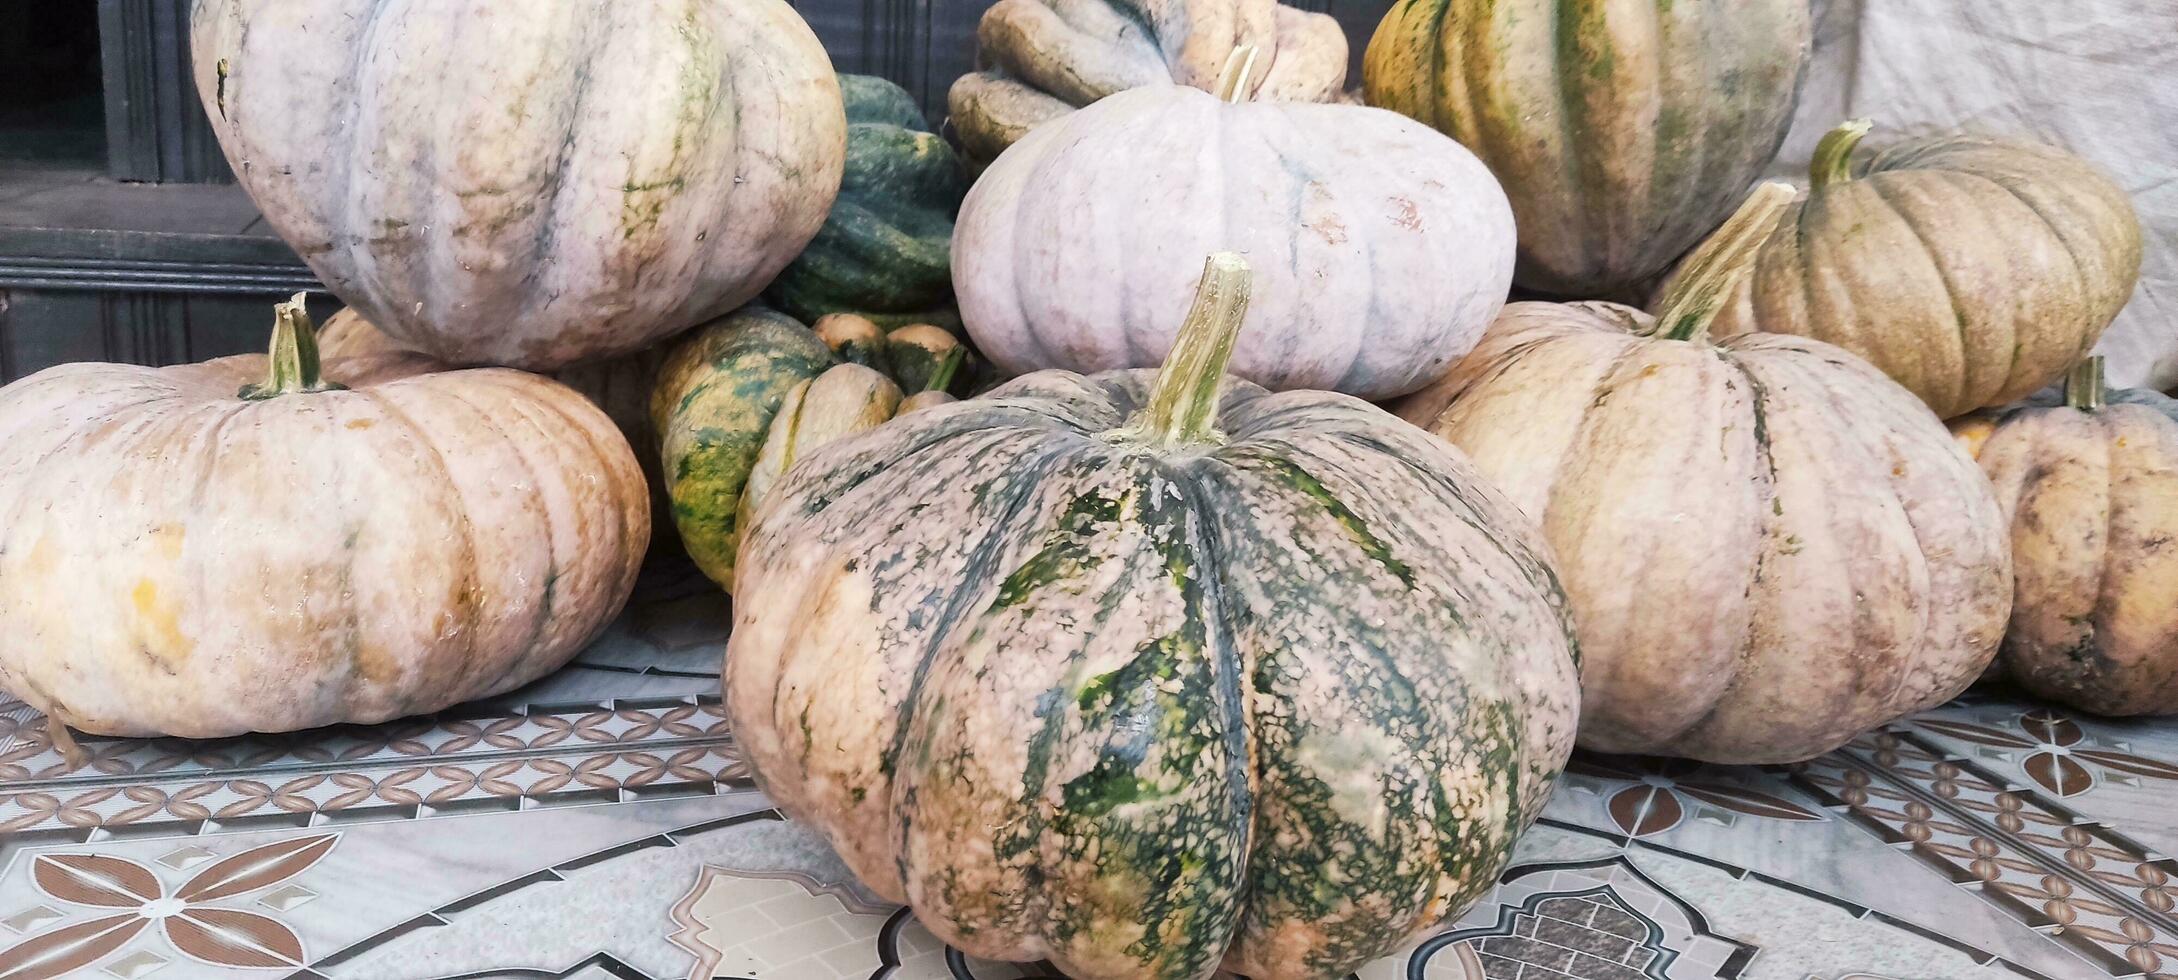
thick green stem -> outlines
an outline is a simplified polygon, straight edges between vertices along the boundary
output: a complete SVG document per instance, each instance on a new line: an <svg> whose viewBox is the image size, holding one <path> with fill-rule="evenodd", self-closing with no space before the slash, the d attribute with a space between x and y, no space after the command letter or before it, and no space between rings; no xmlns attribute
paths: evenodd
<svg viewBox="0 0 2178 980"><path fill-rule="evenodd" d="M1213 94L1226 103L1239 103L1247 100L1250 90L1250 81L1259 52L1255 45L1241 45L1231 52L1219 75Z"/></svg>
<svg viewBox="0 0 2178 980"><path fill-rule="evenodd" d="M923 389L926 392L945 392L950 386L964 363L966 355L966 348L957 346L947 352L935 367Z"/></svg>
<svg viewBox="0 0 2178 980"><path fill-rule="evenodd" d="M246 386L238 393L243 399L262 400L289 394L336 390L342 387L322 379L320 356L315 336L315 326L305 307L306 293L297 293L288 302L275 306L276 318L269 350L267 381Z"/></svg>
<svg viewBox="0 0 2178 980"><path fill-rule="evenodd" d="M1760 250L1798 194L1790 184L1773 181L1758 185L1736 212L1686 259L1682 272L1661 300L1654 335L1667 340L1704 341L1714 320L1753 269Z"/></svg>
<svg viewBox="0 0 2178 980"><path fill-rule="evenodd" d="M1852 156L1859 143L1872 131L1873 123L1868 119L1855 119L1842 123L1824 136L1814 151L1810 168L1811 187L1816 190L1852 180Z"/></svg>
<svg viewBox="0 0 2178 980"><path fill-rule="evenodd" d="M2065 402L2069 407L2084 411L2095 411L2106 407L2107 390L2104 374L2104 358L2099 355L2089 357L2075 365L2066 376L2064 391Z"/></svg>
<svg viewBox="0 0 2178 980"><path fill-rule="evenodd" d="M1147 406L1120 431L1122 436L1166 448L1223 441L1215 425L1224 373L1229 363L1247 311L1252 285L1251 273L1245 260L1236 253L1222 252L1209 255L1192 306L1176 336L1173 347L1158 371Z"/></svg>

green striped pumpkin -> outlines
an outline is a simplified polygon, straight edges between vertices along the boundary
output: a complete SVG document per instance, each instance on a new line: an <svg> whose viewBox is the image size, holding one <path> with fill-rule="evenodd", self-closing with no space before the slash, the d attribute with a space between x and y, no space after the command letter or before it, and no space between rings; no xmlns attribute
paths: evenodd
<svg viewBox="0 0 2178 980"><path fill-rule="evenodd" d="M911 96L901 87L878 77L844 74L838 76L848 123L845 171L839 195L817 236L768 288L766 302L806 322L831 313L856 313L888 327L922 322L958 329L958 314L952 311L950 244L954 220L969 185L966 169L952 148L928 126Z"/></svg>
<svg viewBox="0 0 2178 980"><path fill-rule="evenodd" d="M854 330L814 331L782 313L750 306L697 329L667 355L650 398L650 419L657 436L663 478L673 520L689 557L712 579L730 592L734 587L734 557L752 499L801 455L825 442L884 422L901 412L932 405L956 381L966 351L949 334L931 327L908 328L889 336L865 320Z"/></svg>
<svg viewBox="0 0 2178 980"><path fill-rule="evenodd" d="M1206 977L1222 967L1262 980L1340 976L1425 934L1487 893L1546 798L1569 750L1579 697L1570 619L1538 530L1451 450L1357 398L1317 391L1270 392L1222 374L1247 303L1247 267L1231 254L1217 255L1166 367L1087 376L1049 370L1018 379L984 397L917 414L823 449L788 472L746 530L726 684L738 740L771 798L824 833L861 880L970 955L1008 961L1048 960L1081 980Z"/></svg>
<svg viewBox="0 0 2178 980"><path fill-rule="evenodd" d="M1381 22L1365 53L1364 90L1369 104L1402 112L1443 131L1476 152L1498 177L1512 201L1521 243L1516 283L1545 293L1581 297L1616 296L1664 271L1679 255L1720 224L1773 157L1786 134L1812 40L1808 0L1661 0L1621 4L1595 0L1399 0Z"/></svg>

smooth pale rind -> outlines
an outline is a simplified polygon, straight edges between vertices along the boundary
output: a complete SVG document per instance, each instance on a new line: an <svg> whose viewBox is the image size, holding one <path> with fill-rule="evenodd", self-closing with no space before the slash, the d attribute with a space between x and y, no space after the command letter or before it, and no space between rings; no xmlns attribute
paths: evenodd
<svg viewBox="0 0 2178 980"><path fill-rule="evenodd" d="M1458 145L1412 120L1369 107L1258 103L1229 104L1193 87L1163 86L1125 91L1034 132L993 164L970 191L954 230L954 283L963 318L980 351L1012 374L1054 368L1085 372L1155 366L1170 348L1194 290L1200 255L1225 248L1245 254L1254 269L1254 296L1230 371L1272 389L1325 389L1373 399L1405 394L1433 380L1474 344L1502 304L1512 277L1513 212L1487 169Z"/></svg>
<svg viewBox="0 0 2178 980"><path fill-rule="evenodd" d="M1148 397L1148 371L1083 377L1043 371L973 401L919 411L808 456L788 471L747 531L726 668L728 700L744 750L773 800L823 831L858 877L885 896L910 903L934 933L975 956L1017 961L1045 958L1081 978L1205 978L1221 966L1265 980L1342 975L1458 914L1492 885L1517 834L1535 818L1570 747L1579 698L1568 614L1537 531L1454 453L1354 398L1230 383L1218 419L1225 443L1155 451L1111 435Z"/></svg>
<svg viewBox="0 0 2178 980"><path fill-rule="evenodd" d="M1816 189L1787 215L1762 251L1743 300L1726 308L1715 329L1720 336L1757 330L1813 337L1845 348L1876 365L1946 418L2024 398L2053 382L2090 350L2133 293L2141 262L2142 230L2125 192L2084 161L2053 148L1960 137L1909 142L1876 155L1862 176Z"/></svg>
<svg viewBox="0 0 2178 980"><path fill-rule="evenodd" d="M1829 345L1796 337L1755 333L1712 344L1647 338L1648 316L1613 304L1515 303L1453 373L1400 406L1402 416L1463 448L1487 477L1544 525L1580 627L1584 691L1581 745L1602 751L1673 755L1729 763L1782 763L1817 756L1876 726L1955 697L1991 660L2009 610L2010 550L1990 487L1922 404L1865 363Z"/></svg>
<svg viewBox="0 0 2178 980"><path fill-rule="evenodd" d="M199 95L233 169L271 225L332 291L398 340L453 363L495 363L542 370L638 350L748 301L801 250L822 224L840 183L845 133L838 86L822 46L789 5L778 0L616 0L610 3L505 4L479 0L205 0L192 10L192 52Z"/></svg>
<svg viewBox="0 0 2178 980"><path fill-rule="evenodd" d="M1806 0L1679 0L1663 3L1608 3L1601 0L1399 0L1380 23L1365 53L1363 79L1368 102L1423 120L1473 150L1505 184L1520 230L1519 283L1529 288L1563 296L1617 296L1662 271L1730 214L1783 142L1812 44L1811 18Z"/></svg>
<svg viewBox="0 0 2178 980"><path fill-rule="evenodd" d="M2015 604L2000 659L2004 671L2035 694L2103 715L2178 714L2178 402L2148 392L2114 391L2104 409L2083 412L2046 399L2002 412L1962 419L1953 429L1974 448L2009 522L2015 565Z"/></svg>
<svg viewBox="0 0 2178 980"><path fill-rule="evenodd" d="M978 24L978 71L960 77L948 92L950 123L970 159L987 164L1035 127L1126 89L1170 83L1212 89L1232 52L1246 45L1258 49L1260 69L1244 90L1256 101L1334 102L1342 97L1348 66L1348 47L1343 31L1330 16L1266 0L1000 0L986 10Z"/></svg>
<svg viewBox="0 0 2178 980"><path fill-rule="evenodd" d="M328 361L326 376L351 388L243 401L237 389L266 375L262 355L163 369L103 364L65 364L0 390L0 686L69 727L105 735L205 738L390 720L509 690L561 666L608 624L631 592L648 536L647 492L635 457L609 419L577 393L547 379L505 370L451 371L415 354Z"/></svg>

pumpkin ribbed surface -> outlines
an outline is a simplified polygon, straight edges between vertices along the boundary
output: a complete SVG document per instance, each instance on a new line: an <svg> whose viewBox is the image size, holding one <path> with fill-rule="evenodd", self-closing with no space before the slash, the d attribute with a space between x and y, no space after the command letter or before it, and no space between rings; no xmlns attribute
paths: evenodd
<svg viewBox="0 0 2178 980"><path fill-rule="evenodd" d="M503 3L490 0L203 0L191 14L193 62L200 99L235 173L273 228L335 294L395 339L453 364L492 363L540 370L640 350L754 297L820 228L840 183L845 124L835 75L819 42L788 4L774 0L612 0L608 2Z"/></svg>
<svg viewBox="0 0 2178 980"><path fill-rule="evenodd" d="M1368 102L1423 120L1472 149L1506 185L1520 231L1519 284L1546 293L1570 296L1615 296L1658 274L1724 219L1776 152L1787 131L1812 40L1807 0L1668 0L1628 3L1605 0L1399 0L1382 20L1365 53L1364 86Z"/></svg>
<svg viewBox="0 0 2178 980"><path fill-rule="evenodd" d="M747 530L725 672L738 738L771 798L823 830L854 873L884 897L909 903L936 934L975 956L1014 961L1045 959L1086 980L1207 977L1220 966L1264 980L1343 975L1457 915L1491 887L1568 753L1579 693L1565 604L1534 528L1454 453L1360 400L1320 392L1271 393L1235 378L1212 418L1222 439L1181 444L1144 443L1129 422L1153 402L1150 372L1030 374L976 400L916 413L821 450L790 470Z"/></svg>
<svg viewBox="0 0 2178 980"><path fill-rule="evenodd" d="M449 371L420 355L382 355L329 362L327 376L350 387L245 401L237 389L266 377L266 357L246 356L171 368L71 363L0 389L0 583L0 685L67 726L108 735L209 737L389 720L508 690L556 669L602 631L631 591L648 536L647 493L635 458L611 422L577 393L543 378L506 370Z"/></svg>
<svg viewBox="0 0 2178 980"><path fill-rule="evenodd" d="M2178 402L2150 391L2116 390L2093 407L2074 407L2061 398L2040 397L2025 405L1960 420L1953 429L1974 449L2009 523L2016 570L2015 606L2000 657L2005 672L2035 694L2100 714L2178 714Z"/></svg>
<svg viewBox="0 0 2178 980"><path fill-rule="evenodd" d="M1826 142L1836 173L1818 173L1815 188L1786 216L1758 260L1746 300L1726 309L1717 324L1720 335L1757 330L1809 336L1842 346L1875 364L1946 418L2018 400L2052 383L2092 347L2132 294L2141 263L2142 231L2125 192L2082 160L2054 148L1965 137L1944 137L1899 144L1850 169L1846 156L1865 128L1836 132Z"/></svg>
<svg viewBox="0 0 2178 980"><path fill-rule="evenodd" d="M889 81L871 76L839 75L848 121L846 161L839 196L815 238L766 290L766 302L807 323L832 313L855 313L891 327L920 323L958 324L951 307L951 239L954 217L970 184L964 163L943 138L930 131L909 93Z"/></svg>
<svg viewBox="0 0 2178 980"><path fill-rule="evenodd" d="M1243 250L1257 262L1256 297L1233 361L1233 373L1274 389L1314 388L1373 398L1396 396L1427 384L1472 346L1504 300L1512 272L1513 221L1503 193L1483 165L1455 143L1398 114L1357 106L1225 101L1192 87L1165 86L1125 91L1036 130L987 170L968 195L954 233L955 285L963 317L980 351L1012 374L1054 367L1084 372L1155 366L1172 344L1194 285L1193 258L1217 247Z"/></svg>

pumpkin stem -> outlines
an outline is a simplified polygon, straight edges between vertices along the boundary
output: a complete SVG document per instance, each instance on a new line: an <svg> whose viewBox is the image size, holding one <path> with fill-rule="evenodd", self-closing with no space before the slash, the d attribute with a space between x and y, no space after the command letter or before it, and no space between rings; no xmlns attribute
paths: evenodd
<svg viewBox="0 0 2178 980"><path fill-rule="evenodd" d="M287 394L337 390L344 387L322 379L320 356L315 336L315 326L305 307L306 293L297 293L288 302L275 306L276 319L268 356L268 374L266 382L243 386L238 397L250 400L264 400Z"/></svg>
<svg viewBox="0 0 2178 980"><path fill-rule="evenodd" d="M1844 183L1854 179L1851 170L1852 156L1859 143L1873 130L1873 120L1863 118L1844 122L1822 137L1814 151L1810 168L1810 180L1813 189L1820 190L1833 184Z"/></svg>
<svg viewBox="0 0 2178 980"><path fill-rule="evenodd" d="M1753 269L1758 254L1798 192L1788 183L1772 181L1758 185L1736 212L1686 259L1683 272L1661 300L1653 336L1671 340L1698 341L1705 339L1716 317Z"/></svg>
<svg viewBox="0 0 2178 980"><path fill-rule="evenodd" d="M949 388L965 360L966 350L965 346L956 346L948 351L936 365L923 388L924 392L944 392Z"/></svg>
<svg viewBox="0 0 2178 980"><path fill-rule="evenodd" d="M2064 391L2065 402L2069 407L2084 411L2095 411L2106 407L2107 388L2104 376L2104 358L2099 355L2089 357L2075 365L2066 376Z"/></svg>
<svg viewBox="0 0 2178 980"><path fill-rule="evenodd" d="M1249 83L1260 50L1254 45L1241 45L1232 50L1219 75L1213 94L1226 103L1239 103L1246 100L1250 89Z"/></svg>
<svg viewBox="0 0 2178 980"><path fill-rule="evenodd" d="M1209 256L1192 305L1155 380L1147 406L1120 431L1122 435L1167 448L1222 441L1214 424L1225 370L1230 362L1249 302L1253 280L1246 260L1234 252L1217 252Z"/></svg>

